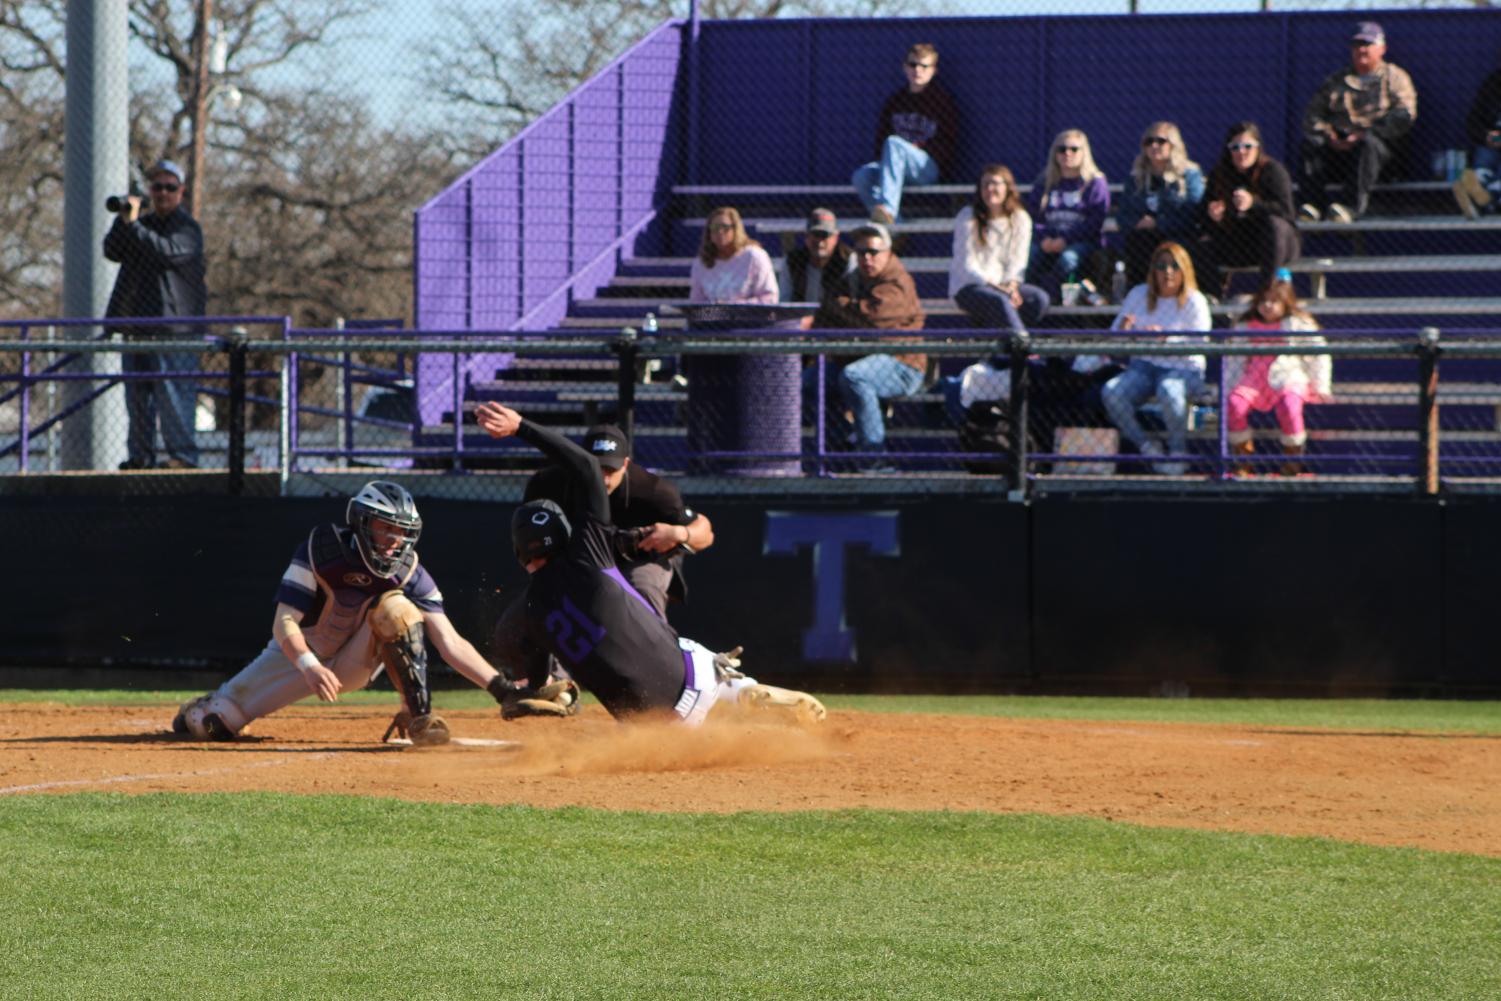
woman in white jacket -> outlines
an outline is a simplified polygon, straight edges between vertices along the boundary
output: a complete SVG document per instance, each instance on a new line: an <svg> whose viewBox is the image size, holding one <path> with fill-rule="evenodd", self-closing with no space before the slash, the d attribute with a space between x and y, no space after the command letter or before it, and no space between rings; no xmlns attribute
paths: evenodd
<svg viewBox="0 0 1501 1001"><path fill-rule="evenodd" d="M1303 413L1305 404L1327 401L1332 391L1332 358L1328 355L1263 355L1226 357L1223 369L1225 384L1232 387L1226 395L1227 438L1236 457L1254 455L1254 441L1247 422L1250 411L1274 411L1280 428L1283 453L1290 458L1281 471L1285 476L1303 472L1299 459L1305 452L1307 436ZM1301 344L1326 345L1326 339L1316 334L1288 335L1292 332L1318 331L1317 322L1300 306L1291 283L1279 274L1256 295L1248 312L1235 325L1251 333L1250 338L1232 338L1231 343L1274 346ZM1243 474L1251 471L1244 461L1235 470Z"/></svg>
<svg viewBox="0 0 1501 1001"><path fill-rule="evenodd" d="M973 327L1024 331L1026 324L1036 324L1046 312L1050 298L1042 289L1021 282L1030 254L1033 224L1030 216L1022 205L1011 169L1001 164L990 164L983 168L971 204L964 207L955 218L948 293L968 317Z"/></svg>
<svg viewBox="0 0 1501 1001"><path fill-rule="evenodd" d="M1146 434L1138 419L1135 408L1154 394L1162 406L1168 451L1177 457L1186 453L1188 412L1192 399L1203 387L1205 360L1202 355L1163 355L1131 358L1126 370L1102 386L1101 399L1112 421L1144 456L1163 456L1163 445ZM1158 246L1151 256L1148 281L1128 292L1111 330L1188 331L1208 332L1212 323L1207 299L1197 288L1195 273L1188 253L1180 244L1169 241ZM1180 475L1188 469L1182 458L1153 462L1154 471L1166 475ZM1163 338L1168 343L1183 342L1191 339L1180 335Z"/></svg>

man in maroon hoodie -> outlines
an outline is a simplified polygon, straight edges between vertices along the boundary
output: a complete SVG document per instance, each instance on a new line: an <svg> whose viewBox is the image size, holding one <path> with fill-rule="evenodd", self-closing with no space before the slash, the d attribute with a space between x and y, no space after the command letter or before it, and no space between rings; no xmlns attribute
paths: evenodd
<svg viewBox="0 0 1501 1001"><path fill-rule="evenodd" d="M872 220L890 225L898 218L904 184L935 184L951 167L959 120L956 107L948 92L934 80L939 54L931 44L921 43L913 45L906 55L904 69L908 82L907 87L892 94L883 105L876 140L876 160L859 167L852 176L852 183Z"/></svg>

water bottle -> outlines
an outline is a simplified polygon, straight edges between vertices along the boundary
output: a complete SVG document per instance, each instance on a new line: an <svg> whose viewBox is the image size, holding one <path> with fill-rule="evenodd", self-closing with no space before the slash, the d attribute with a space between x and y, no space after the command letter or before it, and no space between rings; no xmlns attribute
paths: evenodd
<svg viewBox="0 0 1501 1001"><path fill-rule="evenodd" d="M1117 261L1114 266L1114 270L1111 283L1111 297L1113 302L1117 304L1122 303L1127 291L1127 280L1124 261Z"/></svg>
<svg viewBox="0 0 1501 1001"><path fill-rule="evenodd" d="M645 317L642 326L642 333L646 335L655 335L658 331L658 322L654 313L648 312Z"/></svg>

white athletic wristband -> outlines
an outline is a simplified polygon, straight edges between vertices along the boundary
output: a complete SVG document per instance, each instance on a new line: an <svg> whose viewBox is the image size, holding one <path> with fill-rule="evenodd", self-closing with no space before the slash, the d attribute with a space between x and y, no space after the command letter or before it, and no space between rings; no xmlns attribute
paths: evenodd
<svg viewBox="0 0 1501 1001"><path fill-rule="evenodd" d="M295 663L298 668L305 672L321 665L318 657L311 651L306 651L298 657Z"/></svg>

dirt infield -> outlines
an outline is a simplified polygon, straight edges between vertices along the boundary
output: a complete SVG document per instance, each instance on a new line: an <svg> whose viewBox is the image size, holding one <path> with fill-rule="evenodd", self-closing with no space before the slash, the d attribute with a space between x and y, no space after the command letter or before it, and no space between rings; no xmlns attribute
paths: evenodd
<svg viewBox="0 0 1501 1001"><path fill-rule="evenodd" d="M232 745L181 741L164 732L170 710L159 707L83 707L0 705L0 796L88 790L155 791L262 790L392 796L417 800L662 811L819 810L862 807L900 810L937 809L1086 815L1157 826L1301 835L1501 856L1501 737L1297 730L1248 726L1051 721L837 712L816 732L727 722L695 731L657 726L619 726L594 706L573 720L504 722L488 711L447 713L456 737L519 741L515 747L471 746L406 751L379 745L389 709L298 706L255 724L250 737Z"/></svg>

